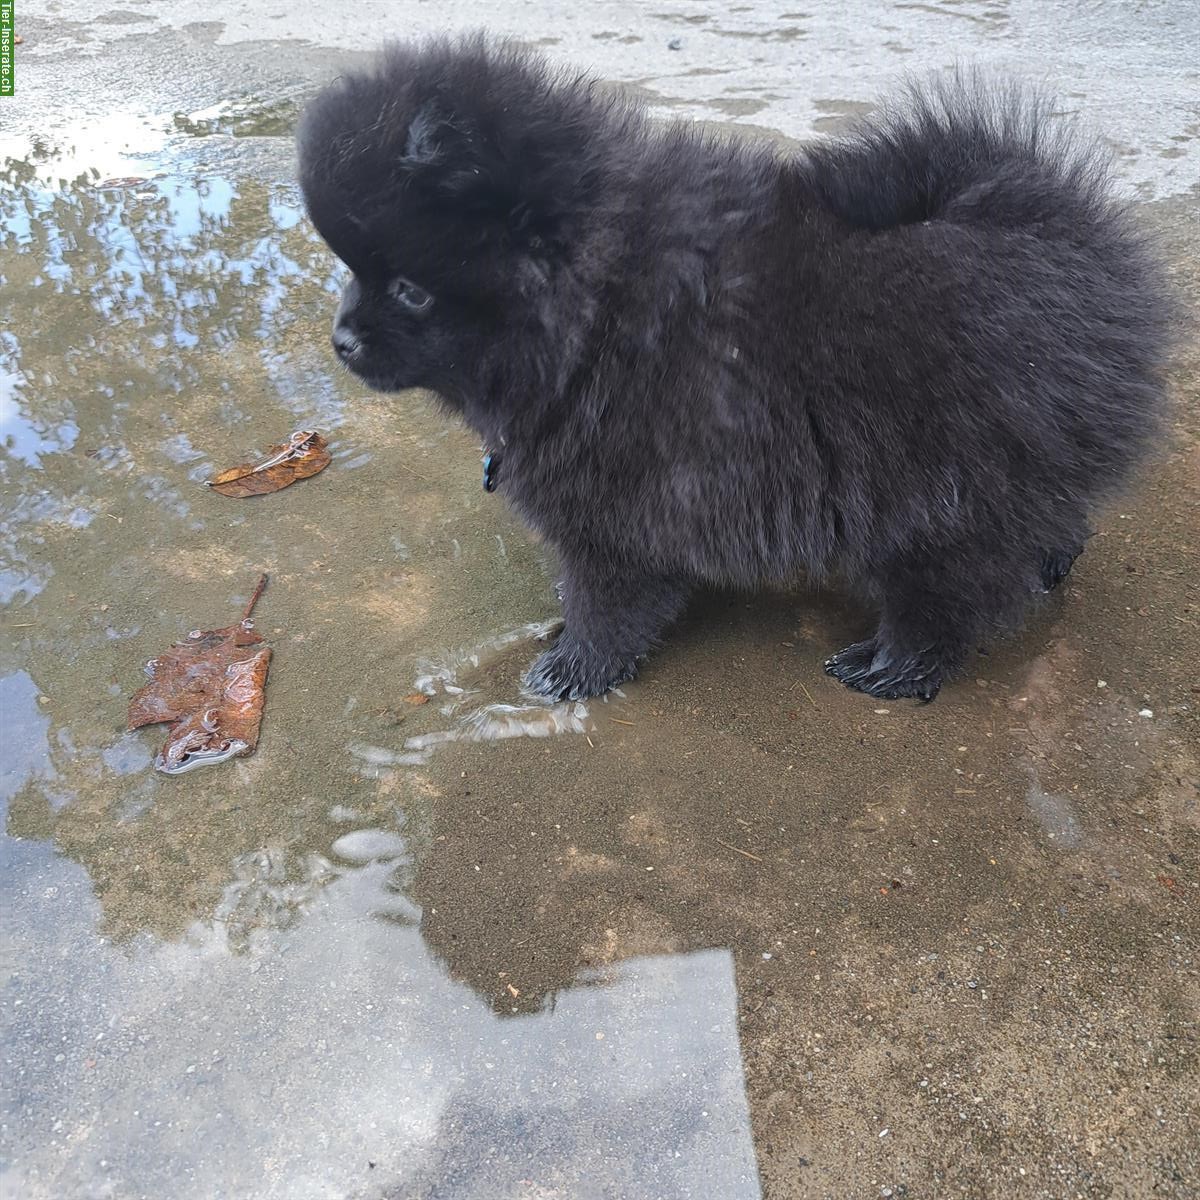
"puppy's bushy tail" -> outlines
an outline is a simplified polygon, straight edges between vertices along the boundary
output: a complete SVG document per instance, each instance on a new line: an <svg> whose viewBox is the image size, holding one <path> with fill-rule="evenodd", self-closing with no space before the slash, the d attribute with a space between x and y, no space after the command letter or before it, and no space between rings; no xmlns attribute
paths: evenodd
<svg viewBox="0 0 1200 1200"><path fill-rule="evenodd" d="M826 206L852 225L875 230L936 219L964 224L1038 228L1040 235L1096 243L1096 238L1118 232L1113 223L1122 226L1121 206L1113 202L1106 153L1055 116L1052 99L1038 90L975 72L958 72L949 77L910 83L900 100L871 115L846 135L811 148L804 168L810 184Z"/></svg>

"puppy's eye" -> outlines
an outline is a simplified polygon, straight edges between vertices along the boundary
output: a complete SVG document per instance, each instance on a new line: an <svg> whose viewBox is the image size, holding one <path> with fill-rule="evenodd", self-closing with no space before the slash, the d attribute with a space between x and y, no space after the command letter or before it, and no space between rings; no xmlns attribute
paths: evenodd
<svg viewBox="0 0 1200 1200"><path fill-rule="evenodd" d="M418 285L409 280L398 276L389 287L389 295L399 303L414 313L424 313L433 305L433 296Z"/></svg>

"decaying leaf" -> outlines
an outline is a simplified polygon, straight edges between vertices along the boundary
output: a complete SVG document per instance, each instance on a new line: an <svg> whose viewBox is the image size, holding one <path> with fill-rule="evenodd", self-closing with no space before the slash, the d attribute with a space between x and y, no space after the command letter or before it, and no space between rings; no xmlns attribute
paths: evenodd
<svg viewBox="0 0 1200 1200"><path fill-rule="evenodd" d="M223 471L207 482L207 486L223 495L242 498L275 492L297 481L319 473L332 461L321 433L301 430L293 433L287 442L269 447L266 458L257 464L243 464Z"/></svg>
<svg viewBox="0 0 1200 1200"><path fill-rule="evenodd" d="M239 623L217 630L196 630L148 663L146 669L151 681L134 694L129 704L128 729L161 722L172 722L167 741L153 763L158 770L172 775L252 752L257 744L265 698L264 691L272 650L254 630L251 613L267 582L265 573L260 579Z"/></svg>

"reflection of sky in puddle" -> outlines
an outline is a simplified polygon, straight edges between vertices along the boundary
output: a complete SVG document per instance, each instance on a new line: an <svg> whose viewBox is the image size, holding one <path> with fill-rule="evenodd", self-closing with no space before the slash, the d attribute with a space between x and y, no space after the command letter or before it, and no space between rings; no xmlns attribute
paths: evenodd
<svg viewBox="0 0 1200 1200"><path fill-rule="evenodd" d="M20 1120L12 1127L15 1175L35 1195L65 1195L81 1177L114 1194L138 1191L178 1197L358 1195L368 1179L380 1193L470 1198L516 1194L523 1181L539 1196L712 1197L733 1200L759 1196L737 1037L733 960L727 950L631 959L560 993L538 1013L504 1018L442 972L415 926L420 914L392 886L397 838L386 834L362 866L343 867L315 858L290 885L279 855L260 854L243 866L214 922L198 922L180 943L143 943L126 953L95 942L96 907L84 871L37 844L22 844L4 875L3 925L24 965L8 992L15 1016L7 1041L19 1069L9 1081ZM240 954L231 953L230 932L246 914L275 907L272 933L261 929Z"/></svg>
<svg viewBox="0 0 1200 1200"><path fill-rule="evenodd" d="M0 819L5 814L9 801L27 781L37 776L51 773L49 741L50 720L38 707L39 690L27 672L19 671L0 678L0 716L3 720L4 729L0 750ZM0 866L4 856L0 855Z"/></svg>
<svg viewBox="0 0 1200 1200"><path fill-rule="evenodd" d="M242 183L199 167L183 171L165 155L167 135L142 119L119 115L60 133L55 144L12 137L0 140L0 216L0 477L5 493L0 519L0 603L31 600L53 574L52 556L41 551L46 527L81 527L93 521L100 501L77 469L81 490L60 491L39 475L50 455L77 464L82 456L115 473L141 469L143 497L190 520L190 504L175 482L137 462L120 435L132 394L156 393L164 424L172 420L167 398L195 385L213 352L257 356L265 379L289 414L285 425L311 424L329 431L342 420L342 402L329 378L280 350L296 315L289 298L297 285L337 288L329 257L303 221L297 190L291 184ZM183 431L167 429L161 440L161 457L179 464L191 445ZM197 450L185 484L197 483L214 465ZM218 417L232 429L245 419L233 394ZM340 457L360 466L371 458L361 447Z"/></svg>
<svg viewBox="0 0 1200 1200"><path fill-rule="evenodd" d="M0 161L7 159L30 163L31 178L49 187L55 187L83 177L99 180L121 176L140 176L152 173L167 139L165 127L142 114L116 111L97 118L85 119L53 134L53 152L49 150L46 137L39 135L33 137L0 133Z"/></svg>

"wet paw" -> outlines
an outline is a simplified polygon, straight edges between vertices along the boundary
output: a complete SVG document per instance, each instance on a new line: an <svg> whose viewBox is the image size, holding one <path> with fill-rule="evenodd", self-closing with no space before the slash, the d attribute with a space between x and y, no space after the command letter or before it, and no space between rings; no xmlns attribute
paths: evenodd
<svg viewBox="0 0 1200 1200"><path fill-rule="evenodd" d="M875 638L846 647L825 662L825 671L848 687L882 699L914 698L926 703L932 701L940 689L944 676L943 669L936 659L926 655L895 657L879 647Z"/></svg>
<svg viewBox="0 0 1200 1200"><path fill-rule="evenodd" d="M567 634L563 634L552 648L540 655L530 667L524 678L525 685L535 694L553 701L586 699L599 696L632 679L636 673L636 661L601 657L589 652Z"/></svg>

